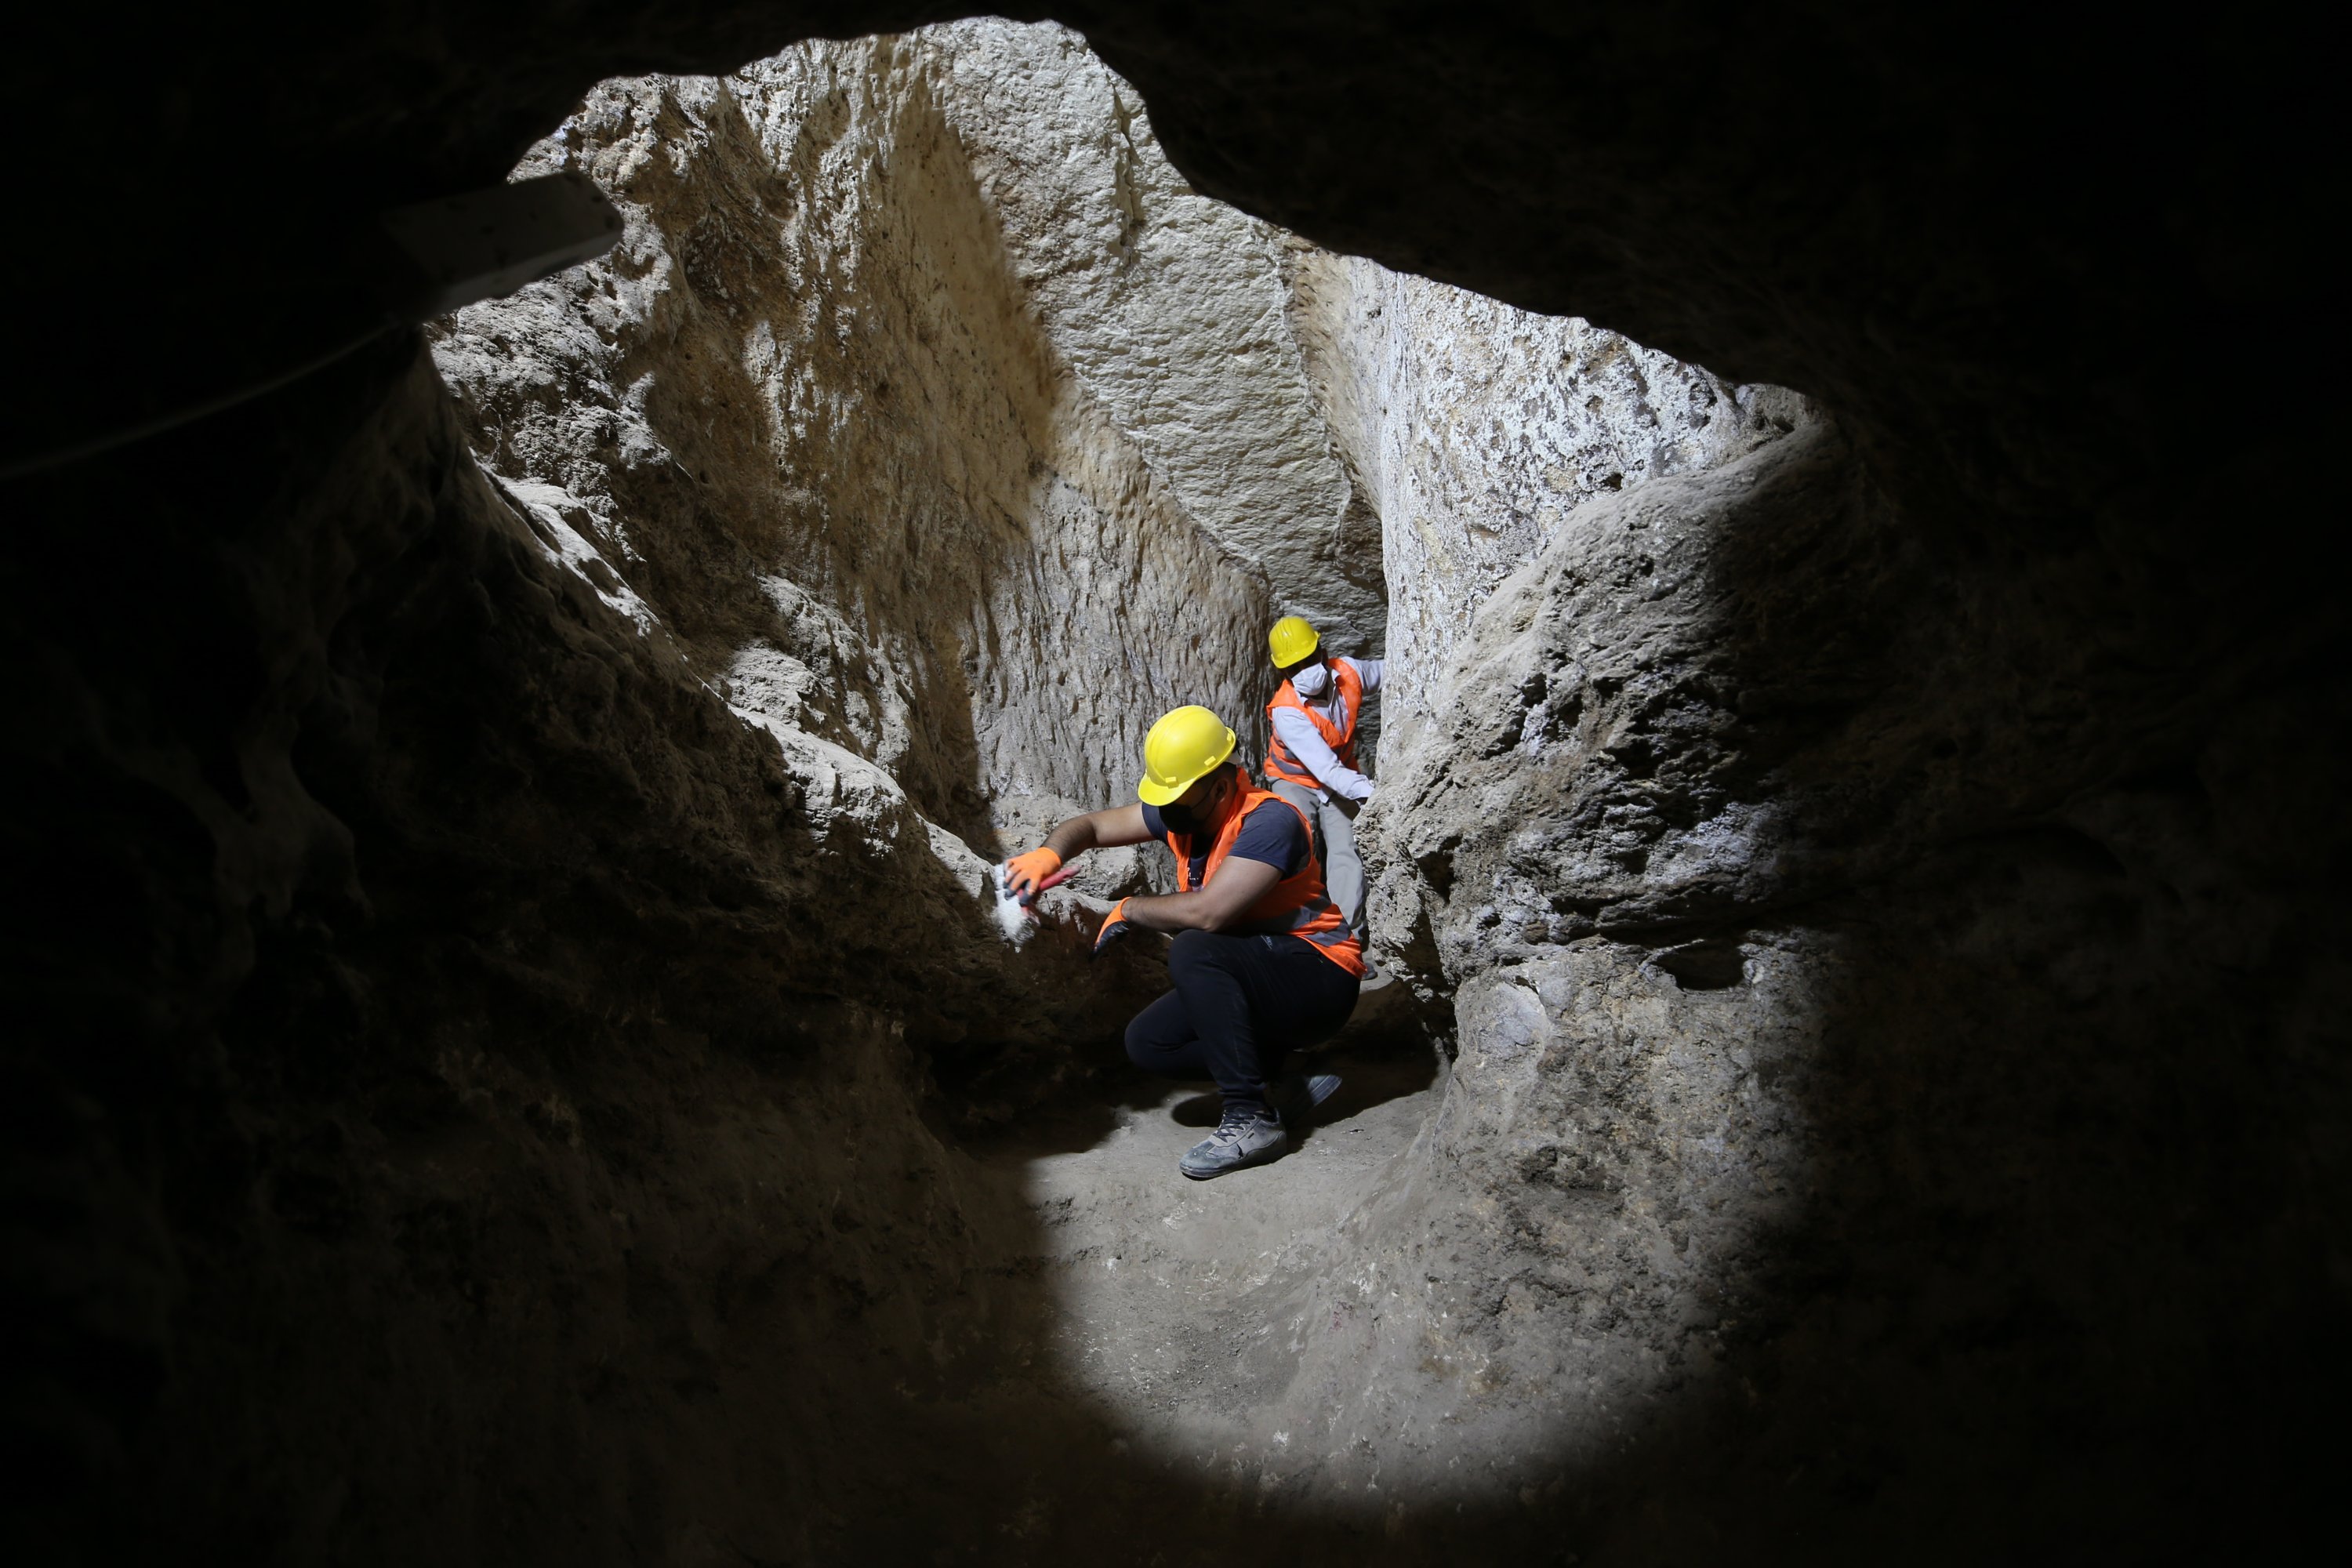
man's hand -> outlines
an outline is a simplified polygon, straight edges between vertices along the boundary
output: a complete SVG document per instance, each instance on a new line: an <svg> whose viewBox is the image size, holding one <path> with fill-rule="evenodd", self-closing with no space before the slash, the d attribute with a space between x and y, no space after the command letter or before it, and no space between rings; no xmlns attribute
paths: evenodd
<svg viewBox="0 0 2352 1568"><path fill-rule="evenodd" d="M1005 865L1005 882L1007 889L1025 904L1031 901L1048 885L1047 880L1064 864L1062 856L1049 847L1041 847L1011 858Z"/></svg>
<svg viewBox="0 0 2352 1568"><path fill-rule="evenodd" d="M1108 945L1131 929L1126 912L1129 900L1123 898L1112 909L1098 930L1092 951L1094 955L1099 956Z"/></svg>

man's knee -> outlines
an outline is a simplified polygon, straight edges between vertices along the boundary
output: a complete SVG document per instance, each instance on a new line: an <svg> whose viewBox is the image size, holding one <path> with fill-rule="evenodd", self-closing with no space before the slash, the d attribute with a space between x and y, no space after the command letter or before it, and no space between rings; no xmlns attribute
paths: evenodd
<svg viewBox="0 0 2352 1568"><path fill-rule="evenodd" d="M1165 995L1138 1012L1130 1020L1124 1034L1124 1047L1131 1062L1148 1070L1163 1071L1170 1058L1181 1054L1192 1042L1189 1023L1180 1001L1172 995Z"/></svg>
<svg viewBox="0 0 2352 1568"><path fill-rule="evenodd" d="M1124 1035L1125 1051L1132 1064L1149 1070L1153 1069L1157 1062L1167 1054L1167 1047L1157 1040L1155 1033L1147 1025L1148 1008L1130 1019Z"/></svg>

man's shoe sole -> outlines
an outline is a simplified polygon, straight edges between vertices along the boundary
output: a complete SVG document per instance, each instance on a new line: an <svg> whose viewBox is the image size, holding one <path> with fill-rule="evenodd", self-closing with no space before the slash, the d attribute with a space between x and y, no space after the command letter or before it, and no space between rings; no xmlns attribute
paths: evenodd
<svg viewBox="0 0 2352 1568"><path fill-rule="evenodd" d="M1180 1173L1191 1180L1208 1180L1267 1163L1278 1158L1288 1151L1289 1142L1286 1135L1283 1140L1248 1156L1214 1169L1196 1170L1180 1162Z"/></svg>
<svg viewBox="0 0 2352 1568"><path fill-rule="evenodd" d="M1180 1173L1187 1178L1197 1181L1210 1180L1269 1163L1283 1151L1272 1151L1213 1170L1197 1170L1180 1164Z"/></svg>

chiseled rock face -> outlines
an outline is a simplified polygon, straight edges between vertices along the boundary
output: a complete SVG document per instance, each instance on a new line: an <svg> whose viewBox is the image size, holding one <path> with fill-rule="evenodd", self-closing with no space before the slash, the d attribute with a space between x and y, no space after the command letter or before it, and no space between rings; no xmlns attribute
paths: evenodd
<svg viewBox="0 0 2352 1568"><path fill-rule="evenodd" d="M1802 399L1775 387L1737 386L1576 318L1538 316L1455 288L1298 245L1290 254L1296 331L1352 485L1357 512L1381 530L1389 599L1388 651L1394 666L1381 720L1392 745L1432 718L1446 670L1482 603L1506 575L1572 521L1576 508L1663 476L1705 471L1775 438L1811 418Z"/></svg>
<svg viewBox="0 0 2352 1568"><path fill-rule="evenodd" d="M1786 780L1771 777L1762 696L1739 689L1737 670L1757 605L1733 548L1833 550L1869 519L1843 444L1830 427L1814 425L1719 470L1656 483L1588 504L1478 609L1436 691L1439 718L1415 744L1395 747L1370 827L1388 848L1381 918L1401 951L1419 941L1448 982L1592 935L1663 932L1736 920L1791 896L1792 827L1803 804ZM1826 629L1800 596L1779 606L1791 637Z"/></svg>
<svg viewBox="0 0 2352 1568"><path fill-rule="evenodd" d="M436 358L474 414L487 466L569 516L611 577L644 597L699 672L752 720L845 748L896 780L920 812L992 854L998 800L1042 799L1044 816L1115 797L1155 713L1189 698L1244 708L1228 651L1263 618L1264 587L1195 527L1040 328L1003 249L1001 226L938 108L937 59L888 41L801 49L729 81L657 79L605 85L525 166L585 166L630 216L623 247L605 260L458 315L441 332Z"/></svg>
<svg viewBox="0 0 2352 1568"><path fill-rule="evenodd" d="M1286 259L1297 242L1227 205L1195 195L1162 155L1136 95L1065 28L978 21L931 28L907 40L908 48L937 64L939 101L1001 226L1006 253L1047 336L1196 525L1270 589L1276 614L1305 614L1344 647L1380 651L1387 614L1377 531L1349 527L1353 488L1327 426L1318 388L1292 329Z"/></svg>
<svg viewBox="0 0 2352 1568"><path fill-rule="evenodd" d="M1352 577L1333 568L1331 542L1349 489L1286 328L1279 244L1266 226L1188 193L1158 153L1131 95L1065 30L971 22L910 38L805 45L724 79L654 78L604 84L523 166L588 170L628 215L625 241L610 258L457 316L437 333L436 359L475 419L484 462L617 608L651 612L746 715L849 749L898 780L919 810L989 853L1073 808L1126 797L1150 721L1180 702L1207 702L1255 739L1267 678L1255 647L1281 606L1326 616L1344 645L1378 646L1378 556Z"/></svg>
<svg viewBox="0 0 2352 1568"><path fill-rule="evenodd" d="M1358 1216L1349 1266L1299 1287L1290 1310L1310 1319L1336 1311L1368 1280L1385 1309L1366 1344L1308 1347L1306 1385L1328 1393L1356 1383L1446 1402L1469 1447L1496 1458L1501 1489L1575 1482L1670 1397L1706 1393L1726 1324L1758 1299L1778 1235L1803 1212L1817 1159L1811 1109L1822 1023L1843 969L1837 934L1780 918L1776 907L1803 893L1805 799L1771 773L1769 738L1732 678L1756 605L1739 569L1741 547L1865 555L1883 530L1834 428L1812 422L1722 467L1606 492L1573 509L1458 629L1426 723L1391 744L1380 795L1359 827L1378 848L1377 933L1410 984L1453 1002L1454 1068L1423 1142ZM1819 629L1801 599L1780 605L1799 637Z"/></svg>
<svg viewBox="0 0 2352 1568"><path fill-rule="evenodd" d="M1271 616L1307 613L1334 648L1390 658L1373 846L1379 938L1456 1049L1443 1114L1340 1236L1290 1241L1258 1291L1274 1318L1353 1320L1325 1299L1371 1278L1405 1286L1375 1351L1344 1335L1302 1339L1287 1394L1205 1417L1215 1440L1249 1444L1269 1424L1301 1435L1263 1473L1353 1509L1367 1479L1418 1509L1541 1483L1610 1432L1578 1390L1638 1400L1683 1374L1788 1188L1796 1113L1760 1089L1803 1031L1812 952L1699 942L1666 957L1611 933L1775 896L1775 805L1742 763L1709 658L1728 587L1713 554L1724 536L1832 510L1850 480L1842 446L1790 394L1733 386L1578 321L1543 318L1313 248L1188 191L1160 156L1129 92L1065 31L983 21L904 38L803 46L725 78L604 83L523 166L585 168L628 216L614 255L445 322L435 347L495 485L542 552L654 659L709 686L778 750L818 861L899 886L985 893L983 861L1074 808L1127 797L1145 725L1169 705L1206 700L1256 741ZM1079 1004L974 1023L1030 1039L1010 1059L1045 1065ZM1147 861L1126 852L1087 860L1078 889L1097 900L1142 885ZM1442 1404L1463 1421L1461 1442L1419 1451L1406 1435ZM1344 1439L1330 1411L1378 1398L1389 1414ZM1194 1429L1130 1412L1146 1441ZM907 910L908 935L930 942L933 910Z"/></svg>
<svg viewBox="0 0 2352 1568"><path fill-rule="evenodd" d="M1392 655L1392 686L1368 736L1421 713L1473 610L1506 573L1584 499L1727 460L1803 417L1787 394L1732 386L1576 320L1549 319L1312 248L1189 189L1161 156L1131 92L1063 28L969 21L900 38L802 46L722 79L653 78L604 84L522 166L587 170L628 215L626 237L612 257L457 315L436 334L436 360L473 416L484 461L615 608L656 618L749 710L856 752L897 778L923 812L974 842L1031 833L1068 804L1123 796L1149 720L1177 701L1206 701L1262 742L1263 627L1277 613L1307 614L1336 650Z"/></svg>

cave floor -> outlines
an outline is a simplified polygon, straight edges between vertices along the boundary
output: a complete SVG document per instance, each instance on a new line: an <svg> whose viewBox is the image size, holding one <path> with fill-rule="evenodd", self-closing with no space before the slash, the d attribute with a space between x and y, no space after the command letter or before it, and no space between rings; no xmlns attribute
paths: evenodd
<svg viewBox="0 0 2352 1568"><path fill-rule="evenodd" d="M1053 1301L1045 1351L1072 1391L1094 1403L1137 1449L1207 1465L1220 1452L1284 1447L1274 1414L1286 1390L1288 1357L1251 1353L1296 1330L1281 1310L1292 1283L1319 1266L1340 1227L1379 1186L1383 1169L1406 1152L1433 1113L1444 1083L1429 1054L1351 1032L1293 1065L1341 1076L1342 1086L1281 1160L1204 1183L1188 1180L1176 1170L1180 1154L1214 1126L1219 1101L1212 1086L1131 1081L1120 1103L1073 1102L1040 1112L972 1152L990 1179L1013 1188L1035 1217L1043 1273Z"/></svg>

